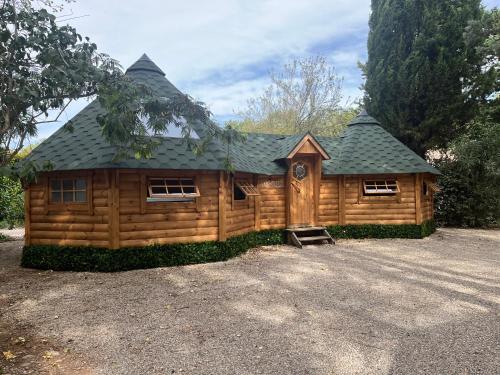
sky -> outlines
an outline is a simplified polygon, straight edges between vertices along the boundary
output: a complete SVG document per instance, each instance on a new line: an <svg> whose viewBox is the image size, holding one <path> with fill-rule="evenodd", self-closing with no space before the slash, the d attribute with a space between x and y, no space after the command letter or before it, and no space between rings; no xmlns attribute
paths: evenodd
<svg viewBox="0 0 500 375"><path fill-rule="evenodd" d="M259 95L269 83L269 72L280 68L291 59L322 55L335 67L338 75L343 78L344 103L351 102L361 96L362 76L357 64L367 59L366 47L370 0L194 0L156 0L75 0L61 13L80 34L88 37L97 44L99 50L118 60L125 70L145 52L165 73L168 79L182 91L206 103L214 114L215 120L221 123L236 116L237 112L244 109L248 99ZM89 103L82 99L70 106L57 123L44 126L32 142L46 138ZM497 4L499 0L486 0L487 6Z"/></svg>

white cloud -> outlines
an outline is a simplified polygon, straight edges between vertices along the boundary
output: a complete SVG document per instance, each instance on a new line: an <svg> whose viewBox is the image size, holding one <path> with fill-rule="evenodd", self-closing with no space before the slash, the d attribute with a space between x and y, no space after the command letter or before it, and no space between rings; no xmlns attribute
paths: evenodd
<svg viewBox="0 0 500 375"><path fill-rule="evenodd" d="M348 78L356 67L356 59L364 53L352 47L365 49L365 45L350 45L349 38L359 41L359 33L366 33L370 0L301 0L258 0L252 1L202 0L169 1L137 0L80 0L70 5L75 17L86 15L69 21L82 35L89 36L98 46L100 50L119 60L126 69L145 52L162 68L169 80L183 90L211 105L212 111L218 115L227 115L244 105L248 97L262 89L267 82L262 76L238 78L238 72L253 66L260 66L271 60L280 65L292 57L308 55L314 46L323 44L333 49L337 40L344 41L337 51L327 51L345 79L346 92L354 93L359 83L352 86ZM209 79L224 74L225 81L219 82Z"/></svg>

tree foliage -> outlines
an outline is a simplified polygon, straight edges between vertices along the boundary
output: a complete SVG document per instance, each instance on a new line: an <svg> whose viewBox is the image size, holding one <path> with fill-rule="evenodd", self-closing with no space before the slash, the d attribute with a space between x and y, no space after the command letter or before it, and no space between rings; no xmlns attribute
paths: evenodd
<svg viewBox="0 0 500 375"><path fill-rule="evenodd" d="M22 223L24 219L24 193L20 181L15 179L12 179L6 176L0 176L0 222L5 222L10 229Z"/></svg>
<svg viewBox="0 0 500 375"><path fill-rule="evenodd" d="M369 23L370 29L368 41L368 61L363 67L366 78L365 87L365 105L369 113L381 121L385 128L420 155L424 156L427 149L446 147L449 141L459 134L466 124L477 112L477 91L472 90L472 79L482 71L482 58L475 48L467 48L463 35L465 29L470 21L480 20L483 12L480 5L480 0L372 0L372 11Z"/></svg>
<svg viewBox="0 0 500 375"><path fill-rule="evenodd" d="M242 131L280 134L293 134L307 131L319 135L336 135L354 115L354 110L344 109L340 105L342 97L342 79L338 77L333 66L328 63L325 57L319 56L310 58L295 59L290 63L284 65L283 70L278 72L271 72L270 77L271 83L261 96L249 99L247 109L240 113L243 120L231 124Z"/></svg>
<svg viewBox="0 0 500 375"><path fill-rule="evenodd" d="M73 99L96 95L98 83L118 71L116 62L105 55L97 53L96 45L83 38L71 26L57 26L56 17L44 9L36 9L25 6L18 10L15 1L5 1L0 10L0 83L1 102L0 135L0 166L4 166L13 160L28 138L36 135L39 126L57 120L60 114ZM53 119L49 119L49 113L52 109L60 112Z"/></svg>
<svg viewBox="0 0 500 375"><path fill-rule="evenodd" d="M464 134L458 137L451 143L449 151L444 157L437 161L437 166L443 174L439 180L442 190L436 195L436 218L441 224L457 226L483 226L500 223L500 117L498 112L484 111L477 118L469 123Z"/></svg>
<svg viewBox="0 0 500 375"><path fill-rule="evenodd" d="M88 39L80 36L74 28L68 25L59 25L55 16L45 9L34 9L29 1L4 0L0 10L0 168L8 166L30 137L34 137L42 125L56 121L71 102L80 98L97 97L107 113L98 118L104 136L117 150L117 158L128 157L149 157L158 143L157 136L165 134L170 123L180 127L189 147L200 153L210 136L219 136L223 133L210 119L211 113L202 103L193 101L189 96L180 94L169 98L159 97L148 88L133 81L124 75L118 63L107 55L97 51L97 46ZM197 141L192 140L190 125L195 121L201 121L206 124L205 139ZM30 170L36 170L42 166L30 166ZM53 1L47 0L43 4L53 5ZM71 121L65 129L71 132Z"/></svg>
<svg viewBox="0 0 500 375"><path fill-rule="evenodd" d="M476 98L480 106L487 106L489 107L498 106L500 87L500 14L499 9L495 8L491 10L484 10L480 19L469 21L468 26L465 28L464 37L466 48L475 52L479 58L481 69L475 70L469 82L469 86L467 90L472 97Z"/></svg>

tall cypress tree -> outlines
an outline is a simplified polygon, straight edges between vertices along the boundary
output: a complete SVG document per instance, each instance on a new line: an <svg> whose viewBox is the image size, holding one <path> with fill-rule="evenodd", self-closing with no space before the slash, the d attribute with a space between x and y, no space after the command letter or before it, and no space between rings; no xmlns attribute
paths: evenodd
<svg viewBox="0 0 500 375"><path fill-rule="evenodd" d="M480 19L482 10L480 0L372 0L372 11L369 23L370 30L368 40L368 61L363 67L366 78L365 87L365 105L369 113L380 120L384 127L422 157L429 148L444 147L454 137L474 114L476 109L475 101L467 91L468 80L480 69L480 60L473 49L465 48L463 34L469 20Z"/></svg>

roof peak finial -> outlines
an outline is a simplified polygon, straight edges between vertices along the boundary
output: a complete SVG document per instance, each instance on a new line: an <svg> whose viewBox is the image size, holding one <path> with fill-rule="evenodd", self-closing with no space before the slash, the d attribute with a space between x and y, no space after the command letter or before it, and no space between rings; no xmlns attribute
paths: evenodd
<svg viewBox="0 0 500 375"><path fill-rule="evenodd" d="M162 75L163 76L165 76L165 74L149 57L146 53L143 53L141 57L126 70L126 74L127 73L135 71L145 71L158 73Z"/></svg>
<svg viewBox="0 0 500 375"><path fill-rule="evenodd" d="M380 125L380 122L368 114L368 112L363 108L359 114L353 119L348 123L348 126L360 125L361 124Z"/></svg>

